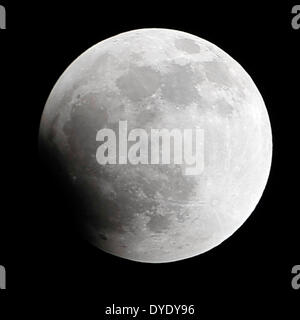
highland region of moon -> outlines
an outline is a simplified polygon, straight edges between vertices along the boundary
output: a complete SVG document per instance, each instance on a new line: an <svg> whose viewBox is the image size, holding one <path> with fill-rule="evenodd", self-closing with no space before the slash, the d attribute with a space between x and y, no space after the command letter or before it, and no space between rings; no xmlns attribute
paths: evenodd
<svg viewBox="0 0 300 320"><path fill-rule="evenodd" d="M154 263L170 262L192 257L208 251L221 243L235 232L253 212L263 193L269 174L272 156L272 134L268 115L263 99L251 78L237 62L217 46L201 38L181 31L154 28L129 31L100 42L85 52L71 64L58 80L49 97L43 113L40 128L40 142L60 163L75 190L82 200L80 223L84 226L85 235L92 244L101 249L117 256L136 261ZM152 129L182 132L199 129L203 131L202 152L203 167L201 173L187 174L185 170L190 164L171 161L167 163L131 163L128 159L99 164L96 154L100 145L107 142L108 137L102 141L97 140L98 132L104 128L116 133L115 151L107 150L117 157L120 153L119 124L126 123L128 135L131 131L147 133L150 138ZM132 145L138 142L138 137L136 142L127 140L125 155ZM142 151L136 149L136 160Z"/></svg>

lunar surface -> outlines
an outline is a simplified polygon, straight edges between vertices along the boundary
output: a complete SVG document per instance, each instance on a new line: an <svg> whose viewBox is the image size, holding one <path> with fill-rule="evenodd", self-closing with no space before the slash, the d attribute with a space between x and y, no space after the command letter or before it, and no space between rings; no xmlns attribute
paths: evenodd
<svg viewBox="0 0 300 320"><path fill-rule="evenodd" d="M58 160L82 202L80 222L84 228L86 237L93 245L113 255L140 262L159 263L175 261L192 257L208 251L221 243L235 232L245 221L254 210L262 195L269 175L272 155L272 136L268 114L263 100L253 81L243 68L225 52L210 42L185 32L165 29L141 29L123 33L100 42L85 52L70 65L57 82L48 99L42 117L40 128L40 145ZM118 148L118 134L120 121L126 121L129 130L142 129L150 135L152 129L182 130L199 128L203 131L203 167L200 174L186 174L187 163L125 163L99 164L96 156L97 150L103 141L97 141L96 136L100 129L110 129L116 132L117 155L121 152ZM128 149L135 143L128 141Z"/></svg>

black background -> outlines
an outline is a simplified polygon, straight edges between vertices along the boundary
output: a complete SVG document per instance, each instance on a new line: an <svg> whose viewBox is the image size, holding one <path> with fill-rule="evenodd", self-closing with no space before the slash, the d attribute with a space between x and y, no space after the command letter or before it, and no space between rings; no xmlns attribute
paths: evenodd
<svg viewBox="0 0 300 320"><path fill-rule="evenodd" d="M280 4L256 2L216 3L205 4L201 1L169 2L78 2L25 2L14 4L2 1L7 11L7 30L0 30L1 80L1 176L2 186L0 262L7 269L7 290L1 292L0 301L10 306L10 312L23 311L53 313L57 316L64 312L69 315L82 309L86 316L93 312L98 319L104 318L104 306L114 303L126 305L171 304L195 304L198 320L206 313L213 318L217 313L223 316L252 314L256 316L295 312L300 292L291 288L292 266L300 263L298 191L299 107L299 51L300 32L291 28L291 9L294 4L282 0ZM146 264L126 260L104 253L81 240L74 230L71 216L74 209L57 181L41 171L37 143L40 117L47 98L56 81L70 63L89 47L104 39L122 32L144 27L155 27L177 29L197 35L219 46L241 64L251 76L264 98L271 120L274 147L271 174L263 196L256 209L244 225L231 237L213 250L194 258L168 264Z"/></svg>

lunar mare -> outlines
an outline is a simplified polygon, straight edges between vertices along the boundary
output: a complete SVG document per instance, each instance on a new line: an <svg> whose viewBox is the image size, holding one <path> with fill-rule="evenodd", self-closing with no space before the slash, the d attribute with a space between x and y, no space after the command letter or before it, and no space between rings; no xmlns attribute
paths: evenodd
<svg viewBox="0 0 300 320"><path fill-rule="evenodd" d="M245 221L254 210L262 195L269 175L272 155L272 134L268 115L263 99L251 78L239 64L221 49L206 40L184 32L166 29L141 29L123 33L100 42L85 52L71 64L58 80L48 99L42 116L40 128L40 144L59 161L82 202L81 223L85 230L85 235L93 245L114 255L136 261L158 263L175 261L201 254L217 246L234 233ZM107 128L118 132L119 121L127 121L128 131L141 127L149 134L152 129L179 129L198 128L204 131L204 168L201 175L185 175L181 164L118 164L98 165L96 154L99 143L95 137L99 130Z"/></svg>

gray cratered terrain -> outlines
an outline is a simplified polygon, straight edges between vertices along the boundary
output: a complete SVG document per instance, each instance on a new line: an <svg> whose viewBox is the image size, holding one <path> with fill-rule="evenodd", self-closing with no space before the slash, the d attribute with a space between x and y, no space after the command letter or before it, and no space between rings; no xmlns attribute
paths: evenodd
<svg viewBox="0 0 300 320"><path fill-rule="evenodd" d="M99 43L88 50L72 63L58 80L49 97L42 116L40 131L40 141L60 162L83 201L81 222L85 229L85 234L89 241L99 248L117 256L137 261L156 263L180 260L203 253L218 245L236 231L251 214L261 197L269 175L272 153L272 137L268 114L261 95L250 77L238 63L218 47L209 42L188 33L165 29L141 29L120 34ZM115 164L99 165L96 160L96 151L100 144L96 139L97 132L103 128L111 128L117 132L120 119L128 121L128 131L137 128L143 128L148 132L153 128L179 129L200 128L204 130L204 171L199 175L184 175L181 164Z"/></svg>

